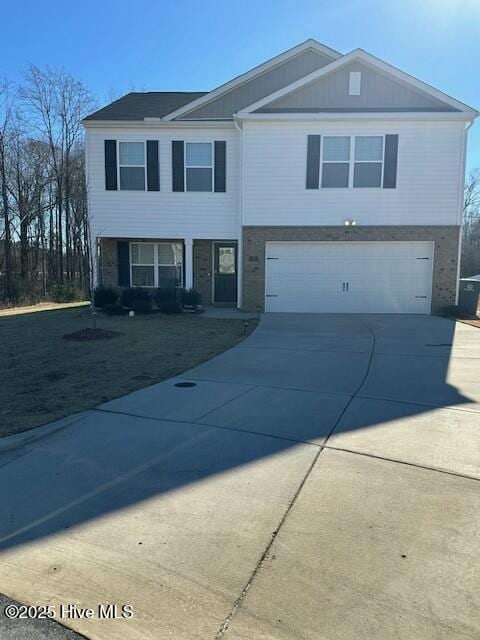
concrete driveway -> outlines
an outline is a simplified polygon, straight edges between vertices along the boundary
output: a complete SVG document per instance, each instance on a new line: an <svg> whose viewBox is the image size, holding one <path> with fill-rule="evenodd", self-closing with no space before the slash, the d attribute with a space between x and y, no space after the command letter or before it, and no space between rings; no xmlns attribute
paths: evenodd
<svg viewBox="0 0 480 640"><path fill-rule="evenodd" d="M479 639L480 627L480 330L440 318L416 316L359 316L266 314L257 330L241 344L176 379L169 380L42 429L1 440L0 593L30 605L52 604L58 621L91 639L260 640L421 640ZM101 620L97 604L133 605L134 615L131 619ZM92 619L59 617L61 603L95 610Z"/></svg>

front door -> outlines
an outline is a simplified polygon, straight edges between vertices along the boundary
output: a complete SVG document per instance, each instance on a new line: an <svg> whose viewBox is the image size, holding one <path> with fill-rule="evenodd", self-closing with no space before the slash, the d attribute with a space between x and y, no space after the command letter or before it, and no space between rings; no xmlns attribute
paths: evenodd
<svg viewBox="0 0 480 640"><path fill-rule="evenodd" d="M214 303L227 304L235 305L237 301L237 244L232 242L216 242L214 245Z"/></svg>

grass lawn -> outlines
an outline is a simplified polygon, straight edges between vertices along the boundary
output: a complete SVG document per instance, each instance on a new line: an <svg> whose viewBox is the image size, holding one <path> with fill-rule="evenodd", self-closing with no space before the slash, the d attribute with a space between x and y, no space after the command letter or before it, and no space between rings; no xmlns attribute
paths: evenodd
<svg viewBox="0 0 480 640"><path fill-rule="evenodd" d="M63 335L91 326L90 313L84 308L0 317L0 437L16 433L95 405L178 374L222 352L244 338L243 320L206 318L198 315L172 315L156 314L148 316L124 317L110 317L98 314L97 327L122 333L112 339L78 342L62 339ZM249 321L249 329L253 330L255 322Z"/></svg>

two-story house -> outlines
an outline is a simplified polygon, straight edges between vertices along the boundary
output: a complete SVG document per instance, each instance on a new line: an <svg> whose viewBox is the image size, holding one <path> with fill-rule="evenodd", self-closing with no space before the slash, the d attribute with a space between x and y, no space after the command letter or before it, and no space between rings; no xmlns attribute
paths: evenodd
<svg viewBox="0 0 480 640"><path fill-rule="evenodd" d="M456 302L467 131L477 114L474 109L359 49L343 55L311 39L207 93L133 92L85 118L89 213L98 259L98 281L106 285L154 287L193 286L202 294L204 304L229 304L250 310L313 312L431 313Z"/></svg>

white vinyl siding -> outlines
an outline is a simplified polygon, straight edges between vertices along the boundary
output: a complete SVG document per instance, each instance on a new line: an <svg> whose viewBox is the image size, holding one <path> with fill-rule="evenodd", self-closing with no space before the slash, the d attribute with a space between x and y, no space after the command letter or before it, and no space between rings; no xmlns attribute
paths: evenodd
<svg viewBox="0 0 480 640"><path fill-rule="evenodd" d="M433 242L345 242L268 242L266 246L266 311L278 312L377 313L407 313L430 314L432 286Z"/></svg>
<svg viewBox="0 0 480 640"><path fill-rule="evenodd" d="M345 219L355 219L358 225L460 225L459 208L462 185L464 124L460 122L432 121L386 121L334 121L244 122L243 216L240 222L240 162L239 133L230 125L214 128L159 128L142 126L140 130L132 126L91 127L87 129L87 165L89 210L93 237L142 238L162 238L235 239L239 237L240 225L285 226L344 225ZM397 185L396 189L362 188L305 190L305 174L307 136L314 133L323 136L383 136L388 133L399 135ZM227 141L227 193L172 193L171 140L184 140L190 142L212 142L219 139ZM104 139L136 142L149 139L159 140L159 154L161 191L105 191Z"/></svg>
<svg viewBox="0 0 480 640"><path fill-rule="evenodd" d="M92 231L92 237L142 238L160 238L237 239L239 234L239 156L238 133L232 125L201 129L187 128L174 128L164 129L142 126L140 135L138 128L120 125L115 127L87 128L88 197ZM229 168L225 193L189 192L181 194L172 192L172 140L186 140L190 142L212 142L219 140L226 140L227 164ZM160 191L105 191L104 139L135 142L152 139L159 141Z"/></svg>
<svg viewBox="0 0 480 640"><path fill-rule="evenodd" d="M300 121L244 122L245 136L245 160L243 218L243 225L277 226L344 225L346 219L355 219L358 225L459 225L459 196L461 191L464 126L463 122L429 121L385 121L326 122ZM323 136L383 136L389 134L399 134L397 185L396 189L370 188L305 190L305 173L307 140L308 134L318 134Z"/></svg>

